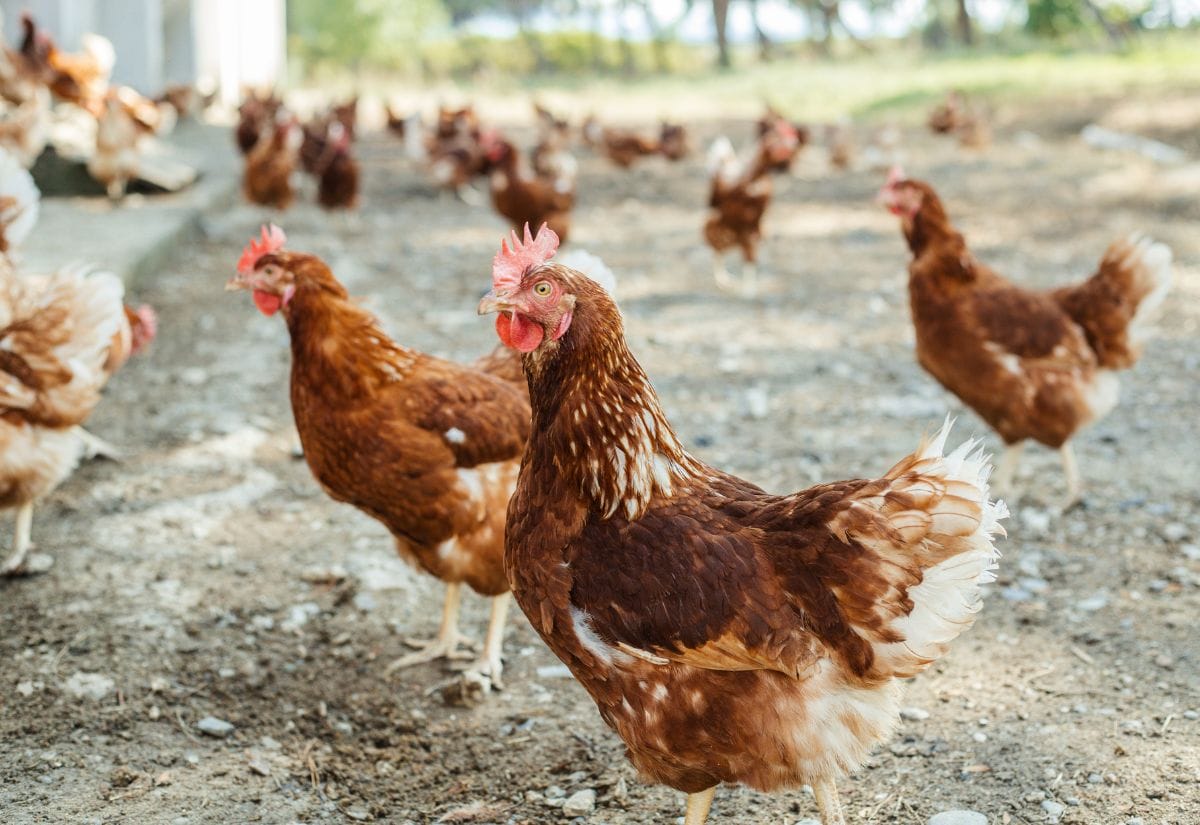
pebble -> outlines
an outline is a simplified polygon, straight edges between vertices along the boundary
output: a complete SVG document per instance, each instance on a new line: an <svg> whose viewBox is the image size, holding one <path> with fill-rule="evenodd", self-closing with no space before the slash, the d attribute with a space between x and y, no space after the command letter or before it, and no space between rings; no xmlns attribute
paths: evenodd
<svg viewBox="0 0 1200 825"><path fill-rule="evenodd" d="M202 368L196 367L190 367L180 371L179 376L181 381L190 386L200 386L208 382L209 378L208 372Z"/></svg>
<svg viewBox="0 0 1200 825"><path fill-rule="evenodd" d="M365 822L371 820L371 814L365 808L355 806L346 810L346 816L353 821Z"/></svg>
<svg viewBox="0 0 1200 825"><path fill-rule="evenodd" d="M1192 544L1183 544L1180 549L1188 560L1200 561L1200 545Z"/></svg>
<svg viewBox="0 0 1200 825"><path fill-rule="evenodd" d="M900 709L900 717L905 720L910 721L922 721L926 720L930 717L930 713L922 708L912 707L908 707Z"/></svg>
<svg viewBox="0 0 1200 825"><path fill-rule="evenodd" d="M1087 782L1090 784L1102 784L1104 780L1102 775L1098 773L1090 773L1087 778Z"/></svg>
<svg viewBox="0 0 1200 825"><path fill-rule="evenodd" d="M229 722L212 716L208 716L201 719L196 726L198 730L207 735L217 738L225 738L235 730L235 726Z"/></svg>
<svg viewBox="0 0 1200 825"><path fill-rule="evenodd" d="M259 756L254 756L248 760L248 766L251 772L261 776L269 776L271 772L271 766L266 760Z"/></svg>
<svg viewBox="0 0 1200 825"><path fill-rule="evenodd" d="M1109 596L1107 592L1101 591L1093 595L1076 603L1077 609L1087 612L1095 612L1100 610L1107 606L1109 602Z"/></svg>
<svg viewBox="0 0 1200 825"><path fill-rule="evenodd" d="M977 743L983 743L987 741L987 735L981 732L975 732L972 736L973 740Z"/></svg>
<svg viewBox="0 0 1200 825"><path fill-rule="evenodd" d="M1185 525L1179 522L1170 522L1163 526L1161 531L1163 538L1171 542L1179 542L1189 537L1189 530Z"/></svg>
<svg viewBox="0 0 1200 825"><path fill-rule="evenodd" d="M969 810L951 810L938 813L929 819L927 825L988 825L988 818L983 814Z"/></svg>
<svg viewBox="0 0 1200 825"><path fill-rule="evenodd" d="M1200 719L1200 712L1193 710L1185 710L1182 715L1186 719L1191 720L1195 720Z"/></svg>
<svg viewBox="0 0 1200 825"><path fill-rule="evenodd" d="M596 799L596 792L591 789L584 789L573 794L564 802L562 810L564 815L571 817L588 815L594 811Z"/></svg>
<svg viewBox="0 0 1200 825"><path fill-rule="evenodd" d="M1057 822L1066 810L1066 806L1056 801L1047 799L1041 803L1042 809L1047 813L1050 822Z"/></svg>
<svg viewBox="0 0 1200 825"><path fill-rule="evenodd" d="M1132 817L1125 821L1124 825L1144 825L1144 820L1140 817Z"/></svg>
<svg viewBox="0 0 1200 825"><path fill-rule="evenodd" d="M806 818L798 821L795 825L823 825L818 820L810 818Z"/></svg>
<svg viewBox="0 0 1200 825"><path fill-rule="evenodd" d="M77 671L68 678L63 686L65 691L76 698L87 698L97 701L102 699L115 689L115 680L101 674L81 672Z"/></svg>

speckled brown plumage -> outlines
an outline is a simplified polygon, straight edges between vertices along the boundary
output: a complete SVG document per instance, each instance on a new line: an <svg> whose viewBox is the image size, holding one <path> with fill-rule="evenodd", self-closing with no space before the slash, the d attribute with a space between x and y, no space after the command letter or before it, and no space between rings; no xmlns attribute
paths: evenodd
<svg viewBox="0 0 1200 825"><path fill-rule="evenodd" d="M989 537L1002 510L986 502L986 467L965 449L942 459L943 434L878 479L836 482L780 497L706 465L686 452L673 432L643 370L626 346L620 315L600 286L553 262L528 269L520 285L484 300L491 307L522 313L548 296L561 295L557 308L526 321L543 324L545 335L524 361L533 409L533 430L509 511L505 564L515 597L538 633L587 689L605 720L626 742L629 757L645 778L691 793L731 781L766 790L831 779L859 766L872 745L887 735L897 715L897 679L913 675L944 651L950 640L969 625L994 556ZM920 589L957 564L952 598Z"/></svg>
<svg viewBox="0 0 1200 825"><path fill-rule="evenodd" d="M527 176L521 171L519 152L509 141L492 136L488 149L488 159L492 167L490 187L492 201L496 212L509 221L514 229L520 229L526 225L538 227L545 223L565 242L569 234L571 214L575 199L574 181L566 176L556 180Z"/></svg>
<svg viewBox="0 0 1200 825"><path fill-rule="evenodd" d="M1160 254L1147 242L1119 240L1108 249L1097 273L1084 283L1047 292L1016 287L973 256L961 235L952 227L939 198L927 183L909 180L893 183L894 197L912 204L916 212L903 226L913 257L909 282L911 310L916 331L918 360L936 379L985 419L1008 444L1030 439L1058 448L1083 426L1106 413L1116 401L1116 380L1109 370L1131 366L1141 352L1133 322L1139 306L1156 290L1165 291L1166 272L1159 263Z"/></svg>
<svg viewBox="0 0 1200 825"><path fill-rule="evenodd" d="M290 206L295 195L291 180L296 163L296 150L287 143L291 124L278 124L268 135L262 136L246 157L243 179L243 193L250 202L283 210Z"/></svg>
<svg viewBox="0 0 1200 825"><path fill-rule="evenodd" d="M261 267L274 263L294 274L295 293L283 310L290 331L292 352L291 402L305 457L316 480L331 497L355 506L388 526L403 557L445 582L464 582L482 594L493 595L507 591L502 565L504 511L529 429L529 411L525 387L484 371L404 348L389 339L371 315L353 303L324 263L312 256L284 252L262 258ZM491 357L482 366L511 376L508 357Z"/></svg>

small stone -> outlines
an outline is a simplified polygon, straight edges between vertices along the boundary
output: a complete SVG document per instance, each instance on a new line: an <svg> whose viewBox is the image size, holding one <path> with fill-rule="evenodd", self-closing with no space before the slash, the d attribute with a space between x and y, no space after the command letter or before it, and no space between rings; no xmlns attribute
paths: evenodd
<svg viewBox="0 0 1200 825"><path fill-rule="evenodd" d="M1195 720L1200 719L1200 712L1193 710L1187 710L1182 713L1182 716L1186 719L1191 720Z"/></svg>
<svg viewBox="0 0 1200 825"><path fill-rule="evenodd" d="M977 743L982 743L986 742L988 737L985 733L979 732L975 732L972 736L973 740Z"/></svg>
<svg viewBox="0 0 1200 825"><path fill-rule="evenodd" d="M217 738L225 738L235 730L235 726L229 722L212 716L208 716L201 719L196 726L198 730L207 735Z"/></svg>
<svg viewBox="0 0 1200 825"><path fill-rule="evenodd" d="M248 767L251 772L260 776L269 776L271 772L271 767L269 763L260 756L252 756L248 761Z"/></svg>
<svg viewBox="0 0 1200 825"><path fill-rule="evenodd" d="M1041 807L1047 814L1050 822L1058 822L1065 811L1066 806L1054 800L1047 799L1041 803Z"/></svg>
<svg viewBox="0 0 1200 825"><path fill-rule="evenodd" d="M355 806L346 810L346 816L353 821L363 822L368 821L372 818L370 812L361 807Z"/></svg>
<svg viewBox="0 0 1200 825"><path fill-rule="evenodd" d="M1192 544L1187 544L1181 545L1180 549L1187 559L1195 561L1200 561L1200 545Z"/></svg>
<svg viewBox="0 0 1200 825"><path fill-rule="evenodd" d="M1124 825L1144 825L1144 820L1140 817L1133 817L1126 820L1125 821Z"/></svg>
<svg viewBox="0 0 1200 825"><path fill-rule="evenodd" d="M179 376L181 381L190 386L200 386L206 383L209 379L208 372L202 368L196 367L189 367L180 371Z"/></svg>
<svg viewBox="0 0 1200 825"><path fill-rule="evenodd" d="M26 680L27 681L22 681L17 684L16 689L19 695L26 697L31 696L35 690L33 682Z"/></svg>
<svg viewBox="0 0 1200 825"><path fill-rule="evenodd" d="M190 765L194 766L200 764L200 759L199 755L192 751L185 752L185 761Z"/></svg>
<svg viewBox="0 0 1200 825"><path fill-rule="evenodd" d="M922 721L926 720L930 717L930 713L922 708L912 707L908 707L900 709L900 717L905 720L910 721Z"/></svg>
<svg viewBox="0 0 1200 825"><path fill-rule="evenodd" d="M596 799L596 792L591 789L584 789L573 794L564 802L562 810L565 816L571 817L588 815L594 811Z"/></svg>
<svg viewBox="0 0 1200 825"><path fill-rule="evenodd" d="M929 819L927 825L988 825L988 818L983 814L969 810L951 810L938 813Z"/></svg>
<svg viewBox="0 0 1200 825"><path fill-rule="evenodd" d="M823 825L818 820L810 818L806 818L799 821L795 825Z"/></svg>
<svg viewBox="0 0 1200 825"><path fill-rule="evenodd" d="M612 791L612 795L615 801L619 802L623 802L627 799L628 793L627 783L624 777L619 777Z"/></svg>
<svg viewBox="0 0 1200 825"><path fill-rule="evenodd" d="M378 602L374 595L367 591L360 591L355 593L352 602L355 608L364 613L374 611L378 606Z"/></svg>
<svg viewBox="0 0 1200 825"><path fill-rule="evenodd" d="M1171 522L1164 525L1161 530L1161 534L1167 541L1174 542L1179 542L1189 537L1189 530L1185 525L1179 522Z"/></svg>
<svg viewBox="0 0 1200 825"><path fill-rule="evenodd" d="M1092 596L1079 601L1076 605L1077 609L1087 612L1095 612L1100 610L1107 606L1109 602L1109 596L1106 592L1100 591Z"/></svg>
<svg viewBox="0 0 1200 825"><path fill-rule="evenodd" d="M115 689L115 680L101 674L80 672L76 672L69 677L63 686L65 691L76 698L88 698L98 702Z"/></svg>
<svg viewBox="0 0 1200 825"><path fill-rule="evenodd" d="M1077 797L1068 797L1063 800L1067 806L1073 807L1077 807L1081 805L1081 800Z"/></svg>
<svg viewBox="0 0 1200 825"><path fill-rule="evenodd" d="M1102 784L1104 780L1102 775L1098 773L1093 773L1088 774L1087 781L1090 784Z"/></svg>

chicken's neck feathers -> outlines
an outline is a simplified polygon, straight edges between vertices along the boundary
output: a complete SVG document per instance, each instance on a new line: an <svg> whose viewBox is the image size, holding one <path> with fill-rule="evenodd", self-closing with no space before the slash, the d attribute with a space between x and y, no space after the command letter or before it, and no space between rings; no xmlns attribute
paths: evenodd
<svg viewBox="0 0 1200 825"><path fill-rule="evenodd" d="M614 329L591 323L586 312L577 313L573 326L579 326L557 344L552 356L534 353L525 360L533 410L533 430L527 463L552 472L556 479L565 480L601 519L619 515L632 521L643 515L655 495L669 496L687 479L700 473L703 466L686 452L667 419L660 402L646 374L627 347L618 320Z"/></svg>
<svg viewBox="0 0 1200 825"><path fill-rule="evenodd" d="M375 316L344 295L318 287L300 287L285 310L293 355L293 376L308 376L320 384L323 392L356 395L377 390L383 385L404 381L419 361L420 353L398 344L385 333Z"/></svg>

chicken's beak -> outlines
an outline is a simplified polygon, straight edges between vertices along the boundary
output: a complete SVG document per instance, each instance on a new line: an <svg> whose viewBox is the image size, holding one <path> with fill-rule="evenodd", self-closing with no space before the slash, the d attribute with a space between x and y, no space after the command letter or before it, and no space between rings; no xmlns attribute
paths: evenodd
<svg viewBox="0 0 1200 825"><path fill-rule="evenodd" d="M240 273L238 273L228 280L225 285L225 291L234 291L248 289L250 285L247 279Z"/></svg>
<svg viewBox="0 0 1200 825"><path fill-rule="evenodd" d="M515 306L511 301L511 296L507 295L498 295L494 289L483 296L478 307L478 314L483 315L510 310Z"/></svg>

